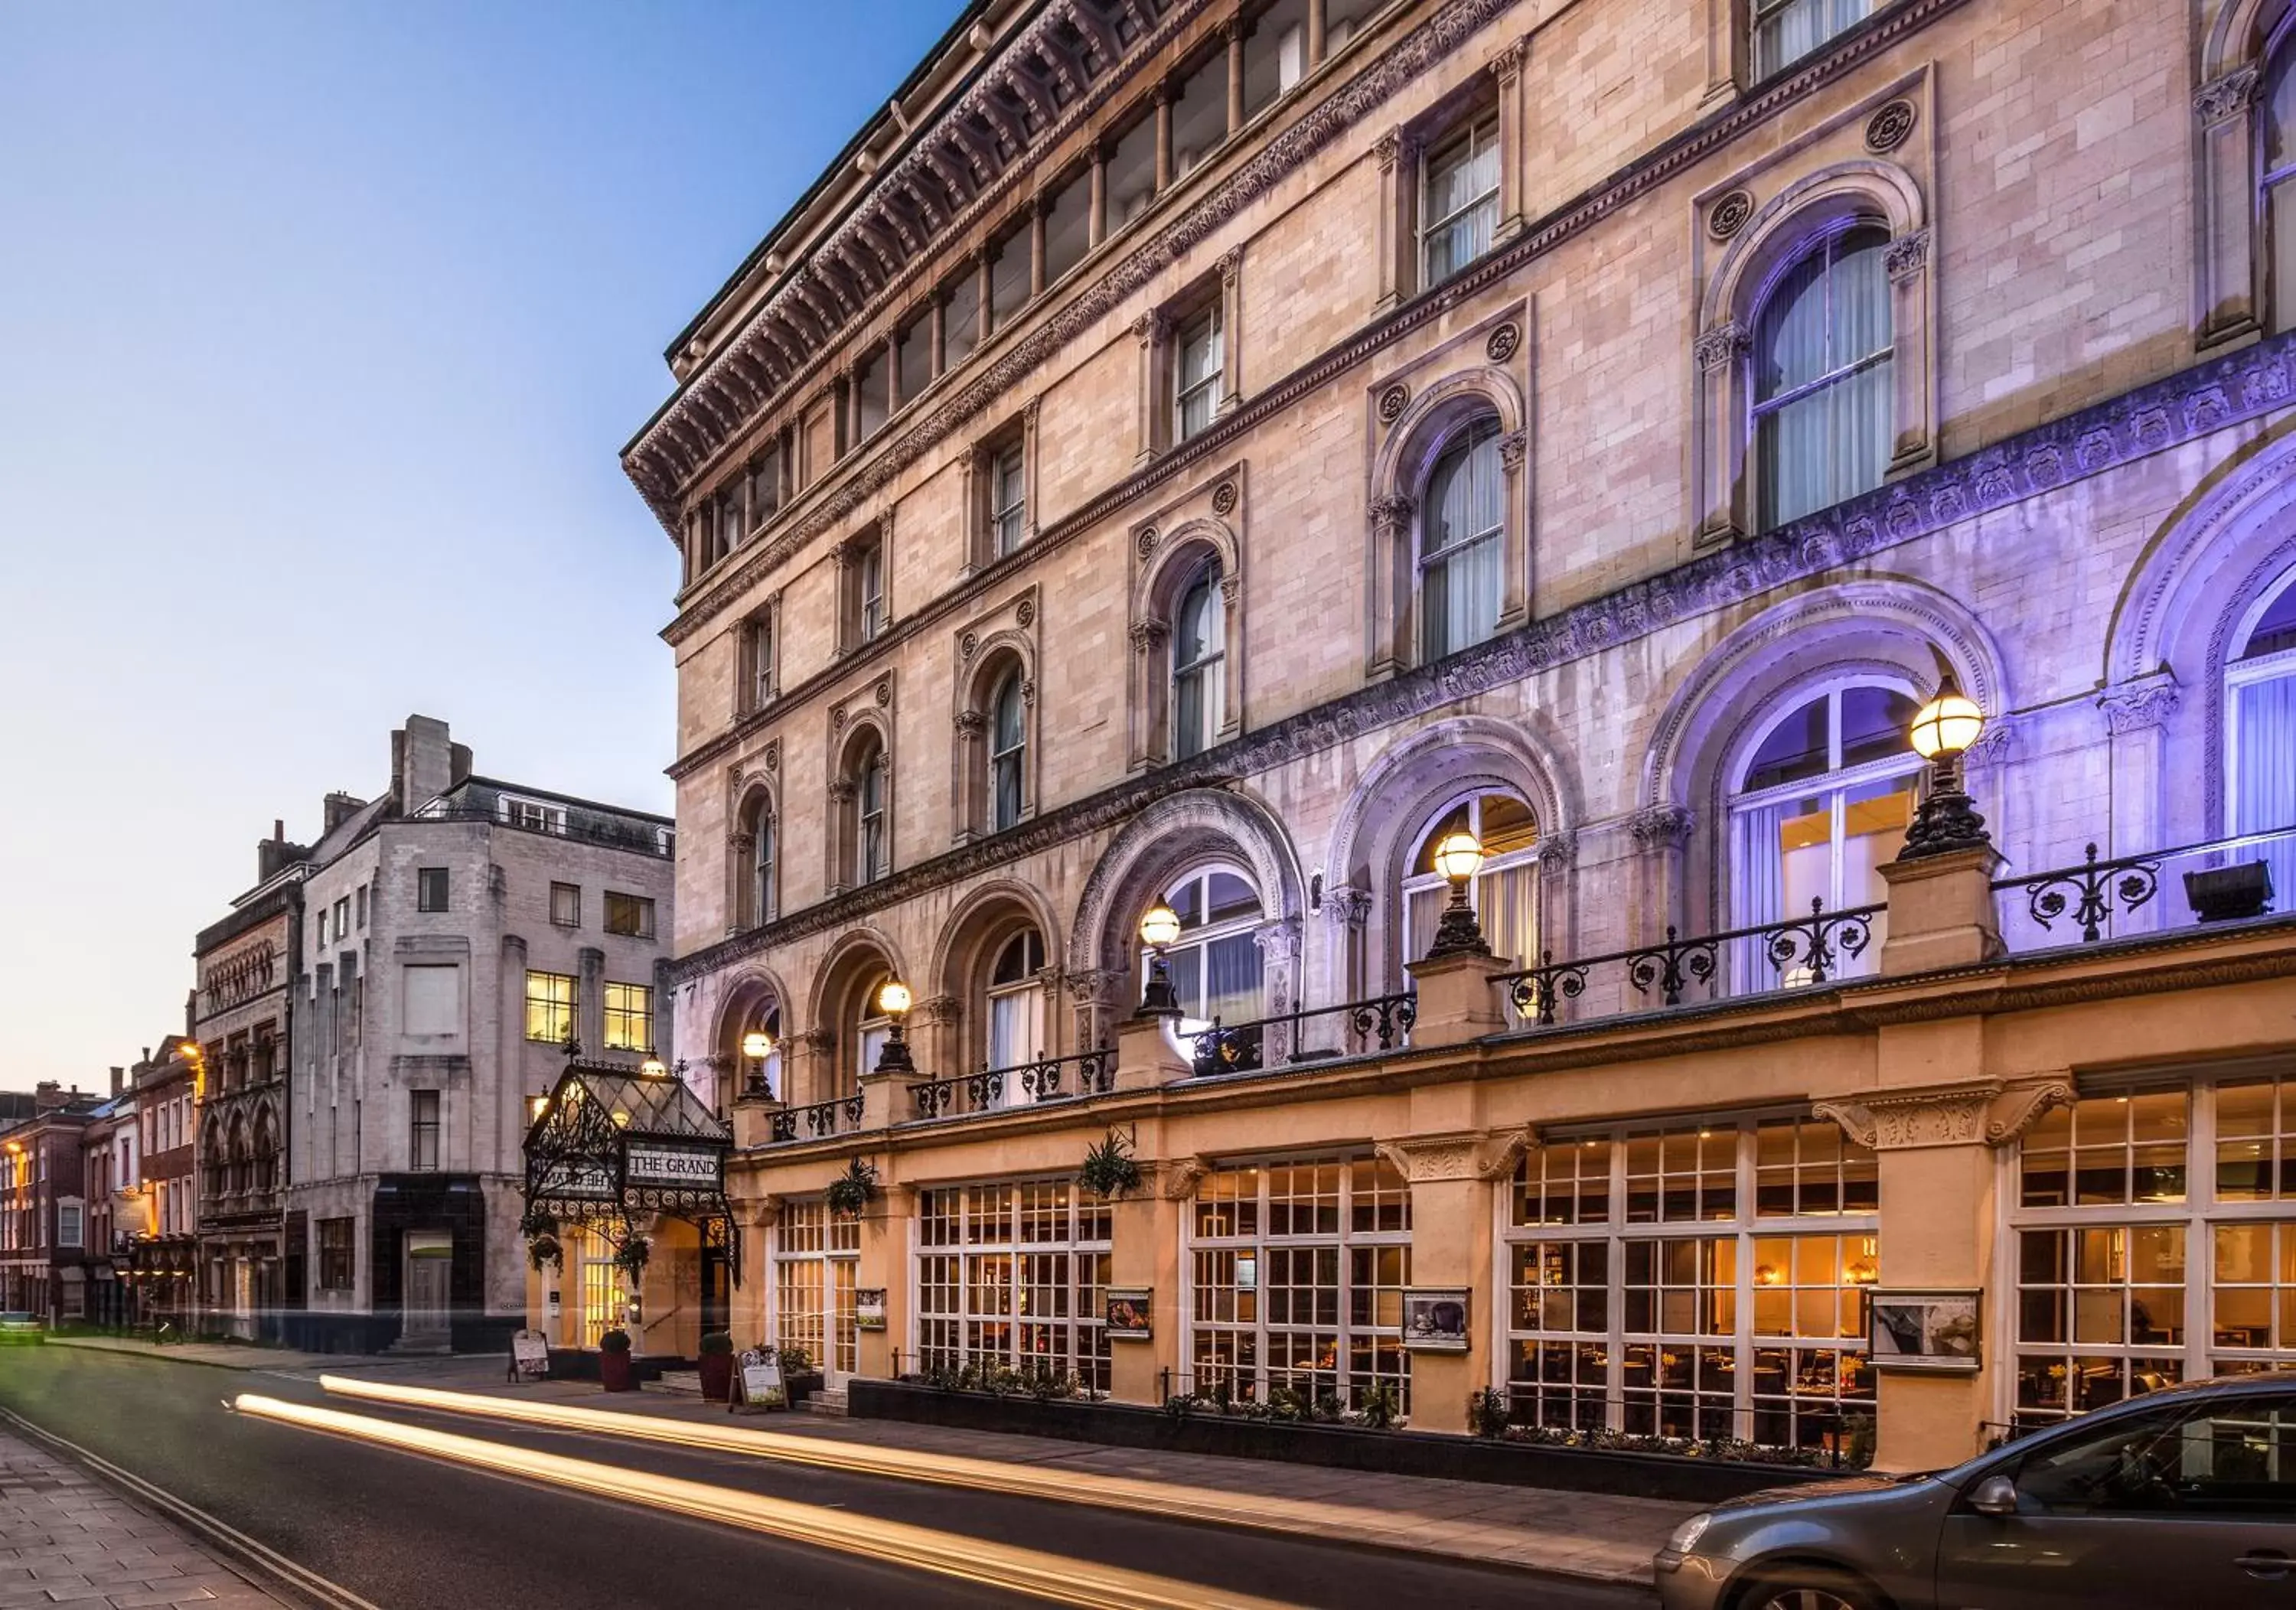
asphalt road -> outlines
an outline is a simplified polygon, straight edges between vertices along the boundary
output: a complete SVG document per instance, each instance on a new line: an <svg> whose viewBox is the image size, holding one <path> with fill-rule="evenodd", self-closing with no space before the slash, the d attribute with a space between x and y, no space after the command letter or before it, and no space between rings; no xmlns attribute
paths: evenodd
<svg viewBox="0 0 2296 1610"><path fill-rule="evenodd" d="M1390 1609L1400 1604L1611 1610L1652 1604L1646 1593L1132 1515L567 1434L533 1431L327 1399L309 1375L224 1370L59 1347L0 1351L0 1406L127 1469L386 1610L619 1610L701 1604L926 1607L1037 1603L1013 1594L231 1414L222 1401L242 1392L331 1406L556 1453L890 1519L1307 1606Z"/></svg>

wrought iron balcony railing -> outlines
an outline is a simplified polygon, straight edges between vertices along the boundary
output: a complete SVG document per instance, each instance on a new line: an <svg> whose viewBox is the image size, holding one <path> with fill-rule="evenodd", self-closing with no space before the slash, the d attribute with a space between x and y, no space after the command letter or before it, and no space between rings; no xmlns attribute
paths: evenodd
<svg viewBox="0 0 2296 1610"><path fill-rule="evenodd" d="M807 1139L824 1139L839 1132L855 1132L862 1125L864 1098L857 1093L809 1105L783 1108L772 1114L770 1140L775 1143L798 1140L801 1131Z"/></svg>
<svg viewBox="0 0 2296 1610"><path fill-rule="evenodd" d="M1114 1089L1114 1053L1104 1042L1095 1050L996 1068L984 1068L973 1074L922 1083L911 1088L914 1118L922 1120L1018 1107L1047 1101L1107 1093Z"/></svg>
<svg viewBox="0 0 2296 1610"><path fill-rule="evenodd" d="M2082 862L1995 881L1998 923L2005 944L2013 951L2098 943L2211 922L2284 912L2296 902L2296 825L2128 856L2102 859L2096 843L2087 844Z"/></svg>
<svg viewBox="0 0 2296 1610"><path fill-rule="evenodd" d="M1416 994L1406 992L1230 1025L1215 1017L1206 1029L1180 1035L1197 1077L1250 1072L1406 1047L1416 1016Z"/></svg>

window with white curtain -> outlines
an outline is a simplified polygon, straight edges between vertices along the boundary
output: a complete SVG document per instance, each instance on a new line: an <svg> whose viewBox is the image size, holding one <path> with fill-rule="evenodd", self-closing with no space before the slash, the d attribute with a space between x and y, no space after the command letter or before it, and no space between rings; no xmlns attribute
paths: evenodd
<svg viewBox="0 0 2296 1610"><path fill-rule="evenodd" d="M879 995L890 975L881 971L871 977L858 998L853 1042L857 1052L856 1076L864 1076L875 1071L883 1050L890 1041L893 1020L878 1006Z"/></svg>
<svg viewBox="0 0 2296 1610"><path fill-rule="evenodd" d="M1183 591L1173 623L1171 714L1174 758L1186 758L1213 747L1223 717L1225 625L1220 568L1218 560L1207 560Z"/></svg>
<svg viewBox="0 0 2296 1610"><path fill-rule="evenodd" d="M859 761L855 777L857 821L855 878L857 884L870 883L884 876L890 869L889 830L886 807L886 766L883 748L872 740Z"/></svg>
<svg viewBox="0 0 2296 1610"><path fill-rule="evenodd" d="M1816 900L1829 911L1886 900L1878 868L1897 856L1910 821L1920 766L1906 736L1917 702L1901 688L1852 683L1824 690L1775 718L1740 770L1731 806L1733 927L1757 927L1807 916ZM1810 982L1800 966L1774 967L1758 938L1738 943L1730 961L1732 988L1742 993ZM1875 915L1869 944L1857 958L1836 953L1830 977L1871 973L1879 958L1886 917Z"/></svg>
<svg viewBox="0 0 2296 1610"><path fill-rule="evenodd" d="M1209 427L1224 400L1223 339L1220 306L1216 302L1180 326L1175 350L1175 444L1185 442Z"/></svg>
<svg viewBox="0 0 2296 1610"><path fill-rule="evenodd" d="M2272 47L2259 109L2259 124L2261 146L2258 163L2265 217L2268 220L2267 312L2270 328L2276 332L2296 326L2296 192L2287 182L2296 177L2296 31L2284 31Z"/></svg>
<svg viewBox="0 0 2296 1610"><path fill-rule="evenodd" d="M2296 571L2292 571L2250 611L2237 655L2226 672L2226 761L2227 831L2232 834L2268 833L2296 825ZM2273 840L2242 856L2260 855L2269 865L2275 910L2286 911L2296 902L2296 840Z"/></svg>
<svg viewBox="0 0 2296 1610"><path fill-rule="evenodd" d="M997 683L990 703L988 760L989 826L992 831L1008 829L1020 822L1023 801L1023 765L1027 748L1021 670L1011 668Z"/></svg>
<svg viewBox="0 0 2296 1610"><path fill-rule="evenodd" d="M1504 794L1484 794L1464 800L1437 814L1422 837L1402 887L1406 927L1403 961L1423 960L1431 944L1449 894L1449 882L1435 867L1433 856L1445 837L1463 830L1474 834L1486 856L1468 892L1493 954L1512 959L1520 966L1537 965L1538 953L1537 821L1528 805Z"/></svg>
<svg viewBox="0 0 2296 1610"><path fill-rule="evenodd" d="M1038 976L1046 964L1043 940L1033 928L1011 936L999 948L989 972L986 998L986 1065L992 1069L1015 1068L1045 1055L1044 985ZM1016 1079L1007 1079L1003 1094L1008 1106L1030 1099Z"/></svg>
<svg viewBox="0 0 2296 1610"><path fill-rule="evenodd" d="M771 920L775 913L777 854L776 821L770 807L761 802L752 823L752 870L751 911L753 926Z"/></svg>
<svg viewBox="0 0 2296 1610"><path fill-rule="evenodd" d="M995 552L999 558L1013 553L1020 545L1025 530L1026 512L1023 448L1015 444L998 453L992 461L990 481L990 511Z"/></svg>
<svg viewBox="0 0 2296 1610"><path fill-rule="evenodd" d="M873 540L863 545L856 557L857 576L856 585L857 638L864 642L874 640L883 630L887 623L884 596L884 554L882 542Z"/></svg>
<svg viewBox="0 0 2296 1610"><path fill-rule="evenodd" d="M1756 0L1753 13L1754 78L1759 81L1794 62L1878 10L1888 0Z"/></svg>
<svg viewBox="0 0 2296 1610"><path fill-rule="evenodd" d="M1215 1017L1227 1025L1257 1020L1262 1013L1262 957L1255 933L1263 917L1260 899L1251 882L1237 869L1216 865L1194 869L1166 888L1164 899L1179 919L1181 936L1164 953L1182 1016L1177 1029L1183 1037L1206 1031Z"/></svg>
<svg viewBox="0 0 2296 1610"><path fill-rule="evenodd" d="M1428 663L1486 640L1495 632L1500 607L1505 498L1498 416L1486 413L1472 420L1444 446L1429 474L1421 503L1418 565L1421 659Z"/></svg>
<svg viewBox="0 0 2296 1610"><path fill-rule="evenodd" d="M1786 268L1768 292L1758 315L1752 350L1755 451L1760 528L1769 529L1880 486L1890 458L1892 440L1890 286L1884 261L1890 236L1875 223L1859 222L1831 230Z"/></svg>
<svg viewBox="0 0 2296 1610"><path fill-rule="evenodd" d="M1420 210L1422 288L1436 286L1489 251L1497 220L1501 157L1498 142L1498 119L1495 114L1479 119L1456 139L1437 149L1425 159Z"/></svg>

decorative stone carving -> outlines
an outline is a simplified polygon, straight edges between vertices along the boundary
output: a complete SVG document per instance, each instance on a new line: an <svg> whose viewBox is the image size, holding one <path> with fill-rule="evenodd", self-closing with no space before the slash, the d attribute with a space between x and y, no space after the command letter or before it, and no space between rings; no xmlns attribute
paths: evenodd
<svg viewBox="0 0 2296 1610"><path fill-rule="evenodd" d="M1526 37L1518 38L1500 47L1492 56L1488 64L1489 70L1503 84L1520 76L1529 48L1529 40Z"/></svg>
<svg viewBox="0 0 2296 1610"><path fill-rule="evenodd" d="M1164 623L1154 621L1141 621L1134 624L1129 630L1130 640L1136 650L1142 653L1152 653L1159 650L1168 638L1168 628Z"/></svg>
<svg viewBox="0 0 2296 1610"><path fill-rule="evenodd" d="M1988 720L1976 742L1964 753L1964 763L1973 770L2005 764L2014 751L2020 723L2014 716L2002 715Z"/></svg>
<svg viewBox="0 0 2296 1610"><path fill-rule="evenodd" d="M1036 687L1032 678L1024 678L1021 684L1020 691L1024 706L1033 707L1036 697Z"/></svg>
<svg viewBox="0 0 2296 1610"><path fill-rule="evenodd" d="M2111 686L2098 694L2095 702L2106 719L2108 730L2113 735L2129 734L2165 725L2181 706L2181 691L2171 676L2164 672L2145 680Z"/></svg>
<svg viewBox="0 0 2296 1610"><path fill-rule="evenodd" d="M2071 1106L2077 1099L2077 1091L2069 1079L2058 1078L2016 1085L2003 1092L1988 1108L1984 1137L1992 1146L2004 1147L2019 1140L2053 1107Z"/></svg>
<svg viewBox="0 0 2296 1610"><path fill-rule="evenodd" d="M1748 190L1738 188L1726 192L1710 207L1707 216L1707 227L1710 237L1718 241L1727 241L1740 230L1751 216L1754 208L1753 198Z"/></svg>
<svg viewBox="0 0 2296 1610"><path fill-rule="evenodd" d="M1360 932L1365 926L1374 905L1374 896L1370 891L1346 886L1339 886L1325 889L1323 913L1333 926L1349 932Z"/></svg>
<svg viewBox="0 0 2296 1610"><path fill-rule="evenodd" d="M962 1002L957 997L947 994L939 994L918 1001L915 1009L924 1022L936 1025L945 1025L957 1021L962 1014Z"/></svg>
<svg viewBox="0 0 2296 1610"><path fill-rule="evenodd" d="M1495 364L1505 364L1513 357L1520 347L1521 336L1520 326L1511 321L1500 324L1490 332L1486 342L1486 354L1488 360Z"/></svg>
<svg viewBox="0 0 2296 1610"><path fill-rule="evenodd" d="M1541 836L1536 842L1542 870L1566 870L1574 864L1578 847L1578 836L1575 829L1562 828Z"/></svg>
<svg viewBox="0 0 2296 1610"><path fill-rule="evenodd" d="M2256 100L2260 80L2259 66L2251 61L2196 88L2192 101L2198 120L2205 128L2245 113Z"/></svg>
<svg viewBox="0 0 2296 1610"><path fill-rule="evenodd" d="M1751 334L1734 322L1726 322L1698 335L1693 344L1693 357L1702 371L1710 372L1726 365L1751 349Z"/></svg>
<svg viewBox="0 0 2296 1610"><path fill-rule="evenodd" d="M1239 276L1244 253L1242 246L1238 246L1225 253L1217 260L1217 268L1224 286L1233 286Z"/></svg>
<svg viewBox="0 0 2296 1610"><path fill-rule="evenodd" d="M1235 608L1241 599L1241 577L1234 574L1224 574L1218 578L1224 606L1232 611Z"/></svg>
<svg viewBox="0 0 2296 1610"><path fill-rule="evenodd" d="M874 690L874 701L880 708L889 707L891 701L892 692L892 682L889 676L879 680Z"/></svg>
<svg viewBox="0 0 2296 1610"><path fill-rule="evenodd" d="M1502 1180L1511 1175L1525 1151L1536 1140L1536 1130L1527 1127L1495 1136L1480 1132L1466 1132L1375 1143L1374 1149L1410 1183Z"/></svg>
<svg viewBox="0 0 2296 1610"><path fill-rule="evenodd" d="M857 796L857 786L850 780L841 778L829 784L828 796L832 804L840 806L850 805Z"/></svg>
<svg viewBox="0 0 2296 1610"><path fill-rule="evenodd" d="M1669 803L1642 807L1628 818L1629 831L1642 849L1679 849L1686 846L1695 824L1695 813L1686 805Z"/></svg>
<svg viewBox="0 0 2296 1610"><path fill-rule="evenodd" d="M1152 525L1142 528L1135 541L1138 557L1144 560L1152 555L1159 539L1157 528Z"/></svg>
<svg viewBox="0 0 2296 1610"><path fill-rule="evenodd" d="M830 714L832 733L840 732L845 725L848 718L848 710L842 703L832 707Z"/></svg>
<svg viewBox="0 0 2296 1610"><path fill-rule="evenodd" d="M1171 322L1160 311L1149 311L1136 318L1131 327L1132 334L1143 347L1152 347L1168 337Z"/></svg>
<svg viewBox="0 0 2296 1610"><path fill-rule="evenodd" d="M1916 109L1911 101L1900 98L1890 101L1872 114L1866 124L1865 143L1867 150L1876 154L1887 153L1903 144L1912 133L1917 119Z"/></svg>
<svg viewBox="0 0 2296 1610"><path fill-rule="evenodd" d="M1264 923L1253 930L1253 937L1260 949L1265 961L1270 964L1287 965L1296 960L1300 952L1302 936L1300 919L1295 917L1285 917Z"/></svg>
<svg viewBox="0 0 2296 1610"><path fill-rule="evenodd" d="M1403 145L1403 135L1399 130L1391 129L1379 135L1374 144L1374 158L1382 170L1392 170L1400 159Z"/></svg>
<svg viewBox="0 0 2296 1610"><path fill-rule="evenodd" d="M1410 391L1407 385L1399 381L1390 384L1382 389L1379 396L1376 405L1377 415L1382 424L1392 425L1408 405Z"/></svg>
<svg viewBox="0 0 2296 1610"><path fill-rule="evenodd" d="M962 635L959 646L960 655L963 659L969 660L976 654L979 647L979 641L977 633L968 630Z"/></svg>
<svg viewBox="0 0 2296 1610"><path fill-rule="evenodd" d="M777 772L780 750L779 739L767 741L763 755L764 769L769 772Z"/></svg>
<svg viewBox="0 0 2296 1610"><path fill-rule="evenodd" d="M1036 608L1032 600L1024 598L1015 606L1014 617L1017 625L1025 630L1032 625L1036 617Z"/></svg>
<svg viewBox="0 0 2296 1610"><path fill-rule="evenodd" d="M1902 282L1918 275L1925 268L1931 232L1924 227L1896 237L1884 250L1884 266L1892 282Z"/></svg>
<svg viewBox="0 0 2296 1610"><path fill-rule="evenodd" d="M956 731L962 739L969 741L979 738L985 731L987 723L985 715L980 710L968 708L957 714L955 723Z"/></svg>
<svg viewBox="0 0 2296 1610"><path fill-rule="evenodd" d="M1527 431L1519 429L1502 436L1499 439L1500 455L1503 470L1511 474L1520 471L1523 466L1527 452Z"/></svg>
<svg viewBox="0 0 2296 1610"><path fill-rule="evenodd" d="M1369 511L1375 530L1388 535L1398 535L1407 531L1415 512L1415 502L1408 496L1375 497L1370 503Z"/></svg>
<svg viewBox="0 0 2296 1610"><path fill-rule="evenodd" d="M1223 518L1232 513L1237 503L1238 494L1235 483L1231 479L1221 481L1213 491L1211 503L1214 513Z"/></svg>
<svg viewBox="0 0 2296 1610"><path fill-rule="evenodd" d="M1986 1140L1988 1113L2002 1087L1997 1081L1972 1085L1910 1087L1872 1092L1860 1099L1815 1102L1812 1110L1818 1116L1833 1120L1856 1143L1878 1151L1977 1144Z"/></svg>
<svg viewBox="0 0 2296 1610"><path fill-rule="evenodd" d="M1072 1002L1078 1007L1104 1006L1114 999L1119 984L1128 976L1108 969L1080 968L1067 971L1062 977Z"/></svg>
<svg viewBox="0 0 2296 1610"><path fill-rule="evenodd" d="M1190 1156L1161 1162L1157 1168L1160 1193L1165 1200L1185 1201L1193 1199L1201 1179L1211 1171L1210 1163L1201 1156Z"/></svg>

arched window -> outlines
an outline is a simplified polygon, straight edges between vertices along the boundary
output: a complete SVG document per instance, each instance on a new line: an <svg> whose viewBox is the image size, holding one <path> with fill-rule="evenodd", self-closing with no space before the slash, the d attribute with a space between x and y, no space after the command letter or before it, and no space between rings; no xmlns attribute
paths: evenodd
<svg viewBox="0 0 2296 1610"><path fill-rule="evenodd" d="M1739 771L1730 807L1734 927L1758 927L1808 914L1815 899L1828 911L1879 903L1887 895L1877 868L1896 858L1911 817L1920 763L1906 736L1917 703L1903 688L1852 683L1827 690L1800 703L1772 722ZM1734 960L1735 988L1751 991L1798 982L1762 962L1756 947ZM1878 960L1882 927L1877 919L1872 942L1858 958L1840 958L1836 976L1871 970Z"/></svg>
<svg viewBox="0 0 2296 1610"><path fill-rule="evenodd" d="M1174 758L1185 758L1202 752L1214 745L1225 713L1224 660L1226 629L1219 562L1209 560L1184 588L1172 625L1172 744Z"/></svg>
<svg viewBox="0 0 2296 1610"><path fill-rule="evenodd" d="M1438 659L1491 637L1501 609L1505 482L1500 453L1500 422L1495 413L1474 418L1445 445L1429 474L1423 496L1417 561L1420 600L1420 658L1423 663Z"/></svg>
<svg viewBox="0 0 2296 1610"><path fill-rule="evenodd" d="M1023 772L1026 750L1025 718L1021 674L1017 666L1007 671L992 693L989 714L988 788L988 825L992 831L1011 828L1020 821L1024 803Z"/></svg>
<svg viewBox="0 0 2296 1610"><path fill-rule="evenodd" d="M752 912L758 925L771 920L776 911L777 825L770 808L760 808L753 829Z"/></svg>
<svg viewBox="0 0 2296 1610"><path fill-rule="evenodd" d="M2296 571L2290 572L2250 612L2226 674L2226 766L2227 831L2236 834L2269 832L2296 825ZM2296 845L2284 839L2263 846L2261 854L2270 865L2274 909L2286 911L2296 901Z"/></svg>
<svg viewBox="0 0 2296 1610"><path fill-rule="evenodd" d="M2275 332L2296 326L2296 190L2287 182L2296 177L2296 29L2284 29L2271 49L2259 119L2259 157L2262 209L2268 228L2267 296L2269 326Z"/></svg>
<svg viewBox="0 0 2296 1610"><path fill-rule="evenodd" d="M985 1060L990 1068L1013 1068L1038 1058L1046 1051L1043 984L1038 976L1046 965L1043 937L1032 928L1013 934L998 949L988 972L985 995ZM1015 1083L1008 1080L1004 1094L1007 1104L1029 1099Z"/></svg>
<svg viewBox="0 0 2296 1610"><path fill-rule="evenodd" d="M732 1065L726 1078L721 1080L718 1108L721 1112L754 1079L761 1077L768 1095L775 1099L788 1099L783 1080L783 1018L779 1000L770 993L765 993L735 1017L727 1054ZM742 1047L753 1032L767 1035L770 1050L761 1065L748 1058Z"/></svg>
<svg viewBox="0 0 2296 1610"><path fill-rule="evenodd" d="M1180 938L1165 953L1181 1015L1178 1029L1184 1035L1203 1032L1215 1018L1227 1025L1256 1020L1262 1015L1262 955L1255 932L1263 919L1259 895L1247 878L1231 867L1200 866L1167 887L1164 899L1179 919Z"/></svg>
<svg viewBox="0 0 2296 1610"><path fill-rule="evenodd" d="M1757 318L1752 356L1754 429L1760 529L1769 529L1880 486L1892 452L1892 326L1890 282L1884 261L1890 235L1876 223L1859 221L1833 228L1785 269L1770 290Z"/></svg>
<svg viewBox="0 0 2296 1610"><path fill-rule="evenodd" d="M1487 793L1460 802L1433 819L1422 837L1403 884L1406 926L1404 961L1418 960L1426 955L1448 897L1449 883L1434 867L1434 851L1447 835L1464 829L1475 834L1487 856L1468 893L1493 954L1513 959L1519 966L1535 965L1538 958L1537 821L1529 806L1509 795Z"/></svg>
<svg viewBox="0 0 2296 1610"><path fill-rule="evenodd" d="M871 883L885 876L890 868L890 824L888 820L886 761L882 746L873 734L864 740L854 756L849 780L852 784L855 817L853 879L857 885Z"/></svg>
<svg viewBox="0 0 2296 1610"><path fill-rule="evenodd" d="M850 1040L855 1058L848 1075L853 1081L874 1072L890 1035L891 1021L878 1004L880 992L891 975L882 966L863 975L861 987L853 999L853 1030ZM857 1083L848 1083L846 1090L858 1089Z"/></svg>

